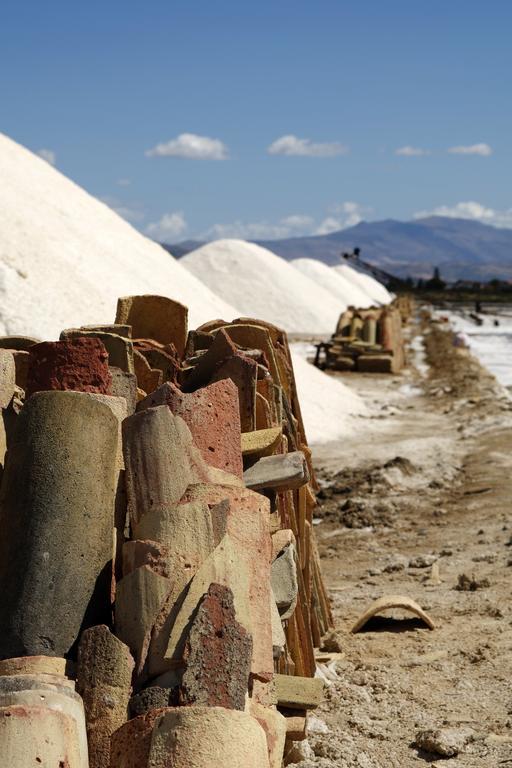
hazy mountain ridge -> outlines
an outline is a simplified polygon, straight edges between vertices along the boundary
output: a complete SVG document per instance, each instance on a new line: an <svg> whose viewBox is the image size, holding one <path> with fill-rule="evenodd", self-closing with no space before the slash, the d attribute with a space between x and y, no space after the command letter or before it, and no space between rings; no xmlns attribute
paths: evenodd
<svg viewBox="0 0 512 768"><path fill-rule="evenodd" d="M434 267L439 267L443 278L450 280L462 279L487 280L495 278L512 279L512 229L501 229L470 220L435 216L408 222L402 222L391 219L373 222L362 222L352 227L325 235L261 241L256 242L288 260L301 257L317 259L331 265L339 263L341 253L359 246L362 258L392 273L419 278L431 277ZM166 246L175 256L179 257L201 245L196 241L185 241L176 245Z"/></svg>

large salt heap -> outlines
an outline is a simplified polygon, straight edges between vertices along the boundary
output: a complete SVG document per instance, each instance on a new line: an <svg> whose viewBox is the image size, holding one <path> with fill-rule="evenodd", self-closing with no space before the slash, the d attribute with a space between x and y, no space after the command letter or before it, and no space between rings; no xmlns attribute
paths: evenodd
<svg viewBox="0 0 512 768"><path fill-rule="evenodd" d="M336 299L333 294L301 273L283 259L261 246L241 240L225 239L208 243L183 257L181 261L192 273L223 299L238 306L245 315L261 318L273 323L289 332L319 334L330 333L344 307L343 300Z"/></svg>
<svg viewBox="0 0 512 768"><path fill-rule="evenodd" d="M346 264L341 264L331 268L335 274L343 277L354 285L360 288L372 299L372 303L383 304L389 304L393 299L393 297L383 284L379 282L374 278L369 275L359 272Z"/></svg>
<svg viewBox="0 0 512 768"><path fill-rule="evenodd" d="M322 262L316 259L302 258L291 261L291 264L302 273L329 292L338 299L343 306L340 310L340 313L350 306L358 308L366 308L372 305L374 301L372 297L358 285L341 274L333 270Z"/></svg>
<svg viewBox="0 0 512 768"><path fill-rule="evenodd" d="M216 296L161 247L141 234L104 204L90 195L46 162L4 135L0 136L0 334L24 334L45 338L56 338L62 328L90 323L110 322L118 296L128 294L156 293L176 299L189 307L191 324L197 325L212 317L233 317L241 313Z"/></svg>

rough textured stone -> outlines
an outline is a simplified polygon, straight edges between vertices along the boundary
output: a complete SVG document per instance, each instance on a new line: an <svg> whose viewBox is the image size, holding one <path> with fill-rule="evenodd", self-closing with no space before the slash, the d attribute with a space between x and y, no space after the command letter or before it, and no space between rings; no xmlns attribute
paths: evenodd
<svg viewBox="0 0 512 768"><path fill-rule="evenodd" d="M394 373L393 356L389 354L383 354L381 355L360 355L357 359L357 370L361 372L384 373Z"/></svg>
<svg viewBox="0 0 512 768"><path fill-rule="evenodd" d="M123 444L126 472L126 484L129 514L132 525L137 525L143 516L151 510L165 516L173 506L181 499L190 483L208 479L208 471L200 453L193 444L190 432L184 421L178 416L174 416L166 405L147 409L126 419L123 424ZM137 538L156 538L152 536L141 536L137 533Z"/></svg>
<svg viewBox="0 0 512 768"><path fill-rule="evenodd" d="M15 392L16 380L16 371L15 360L12 352L0 348L0 408L6 408L9 404Z"/></svg>
<svg viewBox="0 0 512 768"><path fill-rule="evenodd" d="M290 544L296 545L295 535L291 529L281 529L272 534L272 561Z"/></svg>
<svg viewBox="0 0 512 768"><path fill-rule="evenodd" d="M119 335L125 338L131 339L132 335L132 326L125 324L111 323L113 324L92 325L88 325L82 326L84 330L104 332L105 333L110 333Z"/></svg>
<svg viewBox="0 0 512 768"><path fill-rule="evenodd" d="M128 410L126 400L121 397L116 397L109 395L90 393L91 397L108 406L118 423L118 445L116 457L116 465L118 470L124 469L124 460L122 448L122 423L128 414Z"/></svg>
<svg viewBox="0 0 512 768"><path fill-rule="evenodd" d="M110 366L115 366L128 373L134 373L133 350L133 345L130 339L115 333L95 330L75 329L66 329L60 333L60 340L83 338L99 338L103 343L108 354L108 362Z"/></svg>
<svg viewBox="0 0 512 768"><path fill-rule="evenodd" d="M74 722L75 726L80 763L84 768L88 768L87 756L88 752L84 709L81 697L75 692L72 683L66 678L59 679L55 676L22 674L17 676L6 676L0 677L0 711L7 707L42 707L66 715Z"/></svg>
<svg viewBox="0 0 512 768"><path fill-rule="evenodd" d="M217 584L211 584L208 591L199 604L196 614L192 622L185 646L184 657L187 666L183 676L180 688L180 704L191 705L220 706L230 709L244 710L248 688L252 651L252 640L246 631L236 620L232 591L228 587Z"/></svg>
<svg viewBox="0 0 512 768"><path fill-rule="evenodd" d="M100 339L83 337L56 342L42 342L30 347L30 360L27 381L27 397L38 391L57 390L71 390L104 394L111 394L111 378L108 366L108 354Z"/></svg>
<svg viewBox="0 0 512 768"><path fill-rule="evenodd" d="M263 730L256 720L247 713L218 707L192 706L154 710L127 723L113 735L111 768L190 768L269 768L266 738Z"/></svg>
<svg viewBox="0 0 512 768"><path fill-rule="evenodd" d="M216 335L214 340L205 353L201 355L193 368L188 370L183 387L183 391L190 392L207 385L210 382L215 371L224 361L237 353L237 348L222 329Z"/></svg>
<svg viewBox="0 0 512 768"><path fill-rule="evenodd" d="M78 649L77 680L77 689L83 700L85 710L89 758L89 768L110 768L110 742L112 734L128 720L128 704L131 691L131 679L134 666L134 661L127 646L114 636L105 625L100 625L87 630L82 634Z"/></svg>
<svg viewBox="0 0 512 768"><path fill-rule="evenodd" d="M270 428L257 430L250 432L244 432L241 437L242 449L243 456L264 456L272 454L277 447L282 437L282 427L272 427Z"/></svg>
<svg viewBox="0 0 512 768"><path fill-rule="evenodd" d="M258 371L258 364L243 354L236 352L216 368L211 380L213 382L231 378L238 390L239 399L240 421L242 433L256 430L256 394Z"/></svg>
<svg viewBox="0 0 512 768"><path fill-rule="evenodd" d="M27 351L35 344L39 344L41 340L30 337L22 336L4 336L0 338L0 348L12 350Z"/></svg>
<svg viewBox="0 0 512 768"><path fill-rule="evenodd" d="M123 576L126 576L137 568L147 565L156 573L166 578L170 578L171 574L168 564L170 558L166 547L159 542L148 540L131 540L125 542L122 549L122 570Z"/></svg>
<svg viewBox="0 0 512 768"><path fill-rule="evenodd" d="M64 658L43 656L26 656L24 657L6 659L0 661L0 675L29 675L40 674L56 676L64 676L66 671L66 666L68 662Z"/></svg>
<svg viewBox="0 0 512 768"><path fill-rule="evenodd" d="M0 741L3 763L10 768L26 768L30 766L55 766L61 768L87 768L80 751L79 741L76 723L73 718L62 712L42 706L14 705L0 708Z"/></svg>
<svg viewBox="0 0 512 768"><path fill-rule="evenodd" d="M152 710L170 707L178 702L173 700L176 698L175 689L153 685L142 690L138 693L131 697L129 704L129 710L132 718L148 713Z"/></svg>
<svg viewBox="0 0 512 768"><path fill-rule="evenodd" d="M41 392L30 398L18 417L17 428L8 452L0 496L0 581L3 597L0 603L0 658L34 655L64 656L69 653L81 629L102 621L109 609L116 472L117 422L110 409L87 394L75 392Z"/></svg>
<svg viewBox="0 0 512 768"><path fill-rule="evenodd" d="M119 298L117 306L116 323L132 325L132 335L134 339L153 339L165 345L173 342L181 357L184 352L187 337L188 309L183 305L166 297L151 295L140 295Z"/></svg>
<svg viewBox="0 0 512 768"><path fill-rule="evenodd" d="M288 619L293 614L297 602L298 588L296 558L295 547L291 542L287 547L285 547L272 563L271 570L271 583L277 607L282 620Z"/></svg>
<svg viewBox="0 0 512 768"><path fill-rule="evenodd" d="M309 473L306 459L302 451L295 451L290 453L263 457L243 473L244 481L247 487L254 490L264 489L283 490L294 490L309 482Z"/></svg>
<svg viewBox="0 0 512 768"><path fill-rule="evenodd" d="M251 700L249 710L250 714L261 726L266 736L269 762L270 768L282 768L283 755L287 733L287 725L286 718L274 708L265 707Z"/></svg>
<svg viewBox="0 0 512 768"><path fill-rule="evenodd" d="M419 749L429 753L439 755L443 757L454 757L459 754L470 740L474 733L471 729L465 728L441 728L421 731L416 734L414 745Z"/></svg>
<svg viewBox="0 0 512 768"><path fill-rule="evenodd" d="M310 678L278 674L274 677L276 685L276 693L279 707L285 707L293 709L313 709L320 705L323 700L324 682L318 678Z"/></svg>
<svg viewBox="0 0 512 768"><path fill-rule="evenodd" d="M141 397L145 397L146 394L152 392L161 385L163 378L162 370L152 369L149 363L141 352L134 348L134 366L138 388L142 390L145 394Z"/></svg>
<svg viewBox="0 0 512 768"><path fill-rule="evenodd" d="M242 476L242 464L238 391L234 383L228 379L220 381L190 393L184 393L171 383L166 383L138 404L137 411L158 405L167 405L174 414L183 418L190 430L195 444L201 452L206 463L240 477Z"/></svg>
<svg viewBox="0 0 512 768"><path fill-rule="evenodd" d="M127 406L127 411L128 415L132 415L135 411L137 402L137 378L134 373L127 373L116 367L109 366L112 379L112 395L118 397L122 397L126 400Z"/></svg>
<svg viewBox="0 0 512 768"><path fill-rule="evenodd" d="M150 567L146 565L138 568L120 580L117 584L115 618L115 633L130 649L135 659L135 673L138 677L142 674L148 651L152 631L157 618L172 588L172 582L152 571Z"/></svg>

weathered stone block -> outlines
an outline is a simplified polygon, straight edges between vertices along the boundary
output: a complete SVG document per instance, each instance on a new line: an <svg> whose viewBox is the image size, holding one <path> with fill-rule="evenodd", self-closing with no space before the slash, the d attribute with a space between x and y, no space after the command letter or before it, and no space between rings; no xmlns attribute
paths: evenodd
<svg viewBox="0 0 512 768"><path fill-rule="evenodd" d="M16 385L16 368L13 353L8 350L0 349L0 408L7 408L14 394Z"/></svg>
<svg viewBox="0 0 512 768"><path fill-rule="evenodd" d="M184 393L171 383L166 383L138 404L137 411L158 405L167 405L174 414L183 418L191 432L194 443L200 450L206 463L238 476L242 477L242 465L238 390L233 382L228 379L210 385L190 393Z"/></svg>
<svg viewBox="0 0 512 768"><path fill-rule="evenodd" d="M296 489L309 482L309 473L306 459L302 451L295 451L290 453L263 457L245 471L243 476L246 486L252 490L271 489L278 491Z"/></svg>
<svg viewBox="0 0 512 768"><path fill-rule="evenodd" d="M116 367L109 366L112 379L112 395L118 397L122 397L126 400L127 406L127 414L132 416L135 411L137 402L137 378L134 373L127 373Z"/></svg>
<svg viewBox="0 0 512 768"><path fill-rule="evenodd" d="M323 700L324 682L318 678L310 678L278 674L275 675L276 691L279 707L284 707L294 709L313 709L319 706Z"/></svg>
<svg viewBox="0 0 512 768"><path fill-rule="evenodd" d="M108 366L108 354L100 339L82 337L58 342L42 342L30 347L30 360L27 378L27 397L38 391L57 390L71 390L103 394L111 394L111 378Z"/></svg>
<svg viewBox="0 0 512 768"><path fill-rule="evenodd" d="M128 722L113 735L111 768L199 768L269 768L267 745L264 731L256 720L247 713L218 707L191 706L153 710Z"/></svg>
<svg viewBox="0 0 512 768"><path fill-rule="evenodd" d="M119 298L117 306L116 323L132 325L132 335L134 339L153 339L165 345L173 342L181 357L184 352L187 337L188 311L187 307L167 297L152 295L140 295Z"/></svg>
<svg viewBox="0 0 512 768"><path fill-rule="evenodd" d="M64 656L70 653L81 629L100 622L108 615L112 561L117 442L117 421L108 406L81 392L41 392L32 396L19 414L17 427L7 456L0 497L0 584L4 598L0 602L0 658L34 655Z"/></svg>
<svg viewBox="0 0 512 768"><path fill-rule="evenodd" d="M85 709L89 759L89 768L110 768L110 742L112 734L128 720L128 706L131 690L131 679L134 666L134 661L127 646L114 636L104 624L86 630L81 637L78 650L77 677L77 689L82 697Z"/></svg>
<svg viewBox="0 0 512 768"><path fill-rule="evenodd" d="M115 366L128 373L134 373L133 350L133 345L131 340L121 335L114 333L95 330L75 329L66 329L60 333L60 340L83 338L97 338L102 341L108 354L108 362L110 366Z"/></svg>
<svg viewBox="0 0 512 768"><path fill-rule="evenodd" d="M76 723L72 717L60 711L42 706L14 705L0 708L0 746L4 765L10 768L27 768L27 766L63 766L67 768L87 768L87 761L84 762L80 749Z"/></svg>
<svg viewBox="0 0 512 768"><path fill-rule="evenodd" d="M271 569L271 583L277 607L282 620L288 619L293 614L297 601L298 587L295 546L291 543L285 547L273 562Z"/></svg>
<svg viewBox="0 0 512 768"><path fill-rule="evenodd" d="M274 708L265 707L251 700L249 708L250 715L260 724L266 736L269 762L270 768L281 768L282 766L285 743L287 732L287 727L286 718Z"/></svg>
<svg viewBox="0 0 512 768"><path fill-rule="evenodd" d="M272 454L279 444L282 437L282 427L272 427L270 428L257 430L250 432L244 432L241 437L242 449L243 456L263 456Z"/></svg>
<svg viewBox="0 0 512 768"><path fill-rule="evenodd" d="M387 354L381 355L360 355L357 359L357 370L361 372L384 373L391 373L394 371L393 360L393 355Z"/></svg>
<svg viewBox="0 0 512 768"><path fill-rule="evenodd" d="M185 645L184 654L186 666L179 691L180 704L191 705L217 706L244 711L246 702L252 654L252 638L236 619L232 590L228 587L212 583L199 605L191 625Z"/></svg>

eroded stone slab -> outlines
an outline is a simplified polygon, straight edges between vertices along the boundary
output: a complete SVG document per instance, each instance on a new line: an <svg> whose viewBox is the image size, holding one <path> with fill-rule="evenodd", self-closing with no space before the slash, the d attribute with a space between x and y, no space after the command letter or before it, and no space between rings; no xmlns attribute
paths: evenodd
<svg viewBox="0 0 512 768"><path fill-rule="evenodd" d="M128 324L132 326L132 335L134 339L153 339L165 345L173 342L181 357L184 352L187 337L188 311L187 307L167 297L154 295L138 295L118 298L116 317L116 323Z"/></svg>
<svg viewBox="0 0 512 768"><path fill-rule="evenodd" d="M262 457L243 473L244 481L247 487L253 490L267 489L280 490L293 490L299 488L309 482L309 473L306 458L301 450L288 453Z"/></svg>
<svg viewBox="0 0 512 768"><path fill-rule="evenodd" d="M57 342L43 342L29 347L30 359L27 380L27 398L35 392L53 390L70 390L111 395L111 378L108 366L108 353L100 339L93 337L81 337Z"/></svg>

